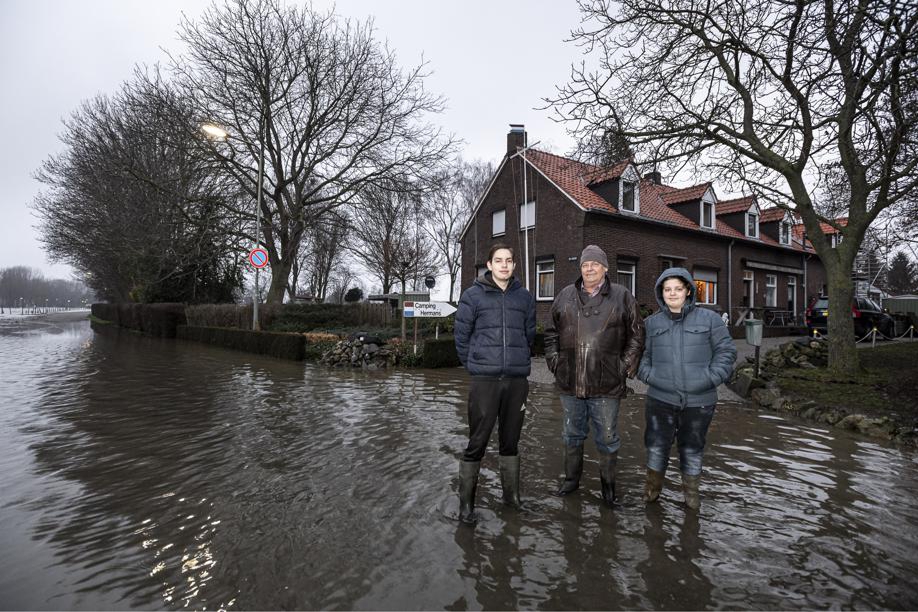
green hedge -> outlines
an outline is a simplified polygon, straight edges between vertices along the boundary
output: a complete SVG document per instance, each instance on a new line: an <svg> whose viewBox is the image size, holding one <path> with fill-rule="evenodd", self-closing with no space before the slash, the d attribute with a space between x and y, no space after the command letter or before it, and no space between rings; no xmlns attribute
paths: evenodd
<svg viewBox="0 0 918 612"><path fill-rule="evenodd" d="M92 315L98 319L110 322L120 326L154 336L171 338L176 337L177 326L186 324L185 311L185 305L178 303L140 304L132 303L108 304L102 303L91 305Z"/></svg>
<svg viewBox="0 0 918 612"><path fill-rule="evenodd" d="M306 340L301 334L270 332L258 332L229 328L201 327L184 325L178 327L177 337L181 339L196 341L227 348L292 360L304 360Z"/></svg>
<svg viewBox="0 0 918 612"><path fill-rule="evenodd" d="M427 339L424 344L421 366L429 368L455 367L461 365L456 350L453 336L442 336L438 339Z"/></svg>

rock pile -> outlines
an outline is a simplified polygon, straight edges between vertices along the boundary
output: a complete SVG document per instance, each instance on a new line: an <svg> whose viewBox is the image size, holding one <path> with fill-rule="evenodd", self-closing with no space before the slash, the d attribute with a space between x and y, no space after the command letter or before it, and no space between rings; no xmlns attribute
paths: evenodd
<svg viewBox="0 0 918 612"><path fill-rule="evenodd" d="M887 416L871 417L861 414L852 414L840 408L818 405L813 401L785 396L775 380L780 371L794 368L809 369L826 366L828 359L828 346L826 340L802 339L781 345L769 351L761 361L759 376L755 376L754 357L747 357L747 363L738 366L735 375L729 385L734 392L756 403L760 407L780 412L791 413L818 422L858 432L869 436L906 443L916 443L915 430L897 424Z"/></svg>
<svg viewBox="0 0 918 612"><path fill-rule="evenodd" d="M331 349L323 355L319 362L333 367L360 367L370 369L377 369L395 366L397 362L397 353L382 344L378 338L360 336L340 341Z"/></svg>

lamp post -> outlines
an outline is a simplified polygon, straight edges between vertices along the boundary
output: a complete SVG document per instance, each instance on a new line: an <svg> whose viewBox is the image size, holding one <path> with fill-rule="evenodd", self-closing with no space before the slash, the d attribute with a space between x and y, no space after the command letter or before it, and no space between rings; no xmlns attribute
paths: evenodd
<svg viewBox="0 0 918 612"><path fill-rule="evenodd" d="M256 208L256 218L254 240L254 249L260 245L261 222L261 215L263 184L265 147L264 113L262 115L260 126L259 142L260 148L259 157ZM253 292L253 314L252 329L260 332L259 314L258 316L260 268L255 267L255 284ZM227 141L230 132L215 124L206 123L201 125L201 130L211 138L218 141Z"/></svg>

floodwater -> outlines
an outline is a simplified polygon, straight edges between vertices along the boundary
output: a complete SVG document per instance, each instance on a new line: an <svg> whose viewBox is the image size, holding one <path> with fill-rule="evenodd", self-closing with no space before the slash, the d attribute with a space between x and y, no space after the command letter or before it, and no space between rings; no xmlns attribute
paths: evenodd
<svg viewBox="0 0 918 612"><path fill-rule="evenodd" d="M661 503L646 509L640 501L643 473L641 398L630 397L623 406L618 509L601 508L595 448L590 440L582 490L566 500L549 496L561 473L559 401L550 386L533 386L521 443L525 513L501 507L496 455L490 450L483 463L478 502L481 520L474 529L457 523L457 461L465 442L466 375L460 370L372 372L332 370L179 341L151 339L116 330L94 333L85 321L0 332L0 607L8 609L777 609L915 609L918 605L918 457L884 444L734 405L719 405L709 437L700 516L685 513L679 502L678 477L671 466Z"/></svg>

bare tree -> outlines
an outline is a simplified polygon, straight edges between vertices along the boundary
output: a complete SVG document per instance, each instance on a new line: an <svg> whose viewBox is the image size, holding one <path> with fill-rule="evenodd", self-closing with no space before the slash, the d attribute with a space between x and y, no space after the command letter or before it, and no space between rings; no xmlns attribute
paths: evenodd
<svg viewBox="0 0 918 612"><path fill-rule="evenodd" d="M183 21L178 35L187 45L187 53L173 59L173 69L189 100L195 101L200 122L214 122L229 131L224 143L216 143L209 150L222 170L234 179L255 205L261 182L260 159L264 158L264 182L258 242L268 250L271 272L268 302L281 302L304 234L314 220L351 201L363 186L393 174L411 176L450 152L453 142L424 120L425 115L441 112L443 101L424 90L425 63L403 72L393 53L375 39L372 22L359 23L314 10L309 4L300 8L273 0L230 0L204 14L199 22Z"/></svg>
<svg viewBox="0 0 918 612"><path fill-rule="evenodd" d="M550 102L576 135L586 138L609 127L609 120L652 162L667 164L674 173L685 167L727 182L728 187L744 186L798 214L827 271L830 301L844 306L852 299L851 269L865 232L880 212L909 197L918 185L916 138L917 113L906 111L914 103L918 37L918 9L914 3L897 0L817 0L805 2L746 0L622 0L614 5L607 0L580 0L585 25L572 34L596 67L574 66L571 79ZM845 225L819 214L813 202L823 188L824 169L838 163L848 188ZM855 374L858 366L851 317L830 318L830 367L838 373ZM823 221L844 235L842 244L834 249L819 227Z"/></svg>
<svg viewBox="0 0 918 612"><path fill-rule="evenodd" d="M41 220L41 237L52 259L66 261L85 274L85 281L101 298L116 301L217 301L230 298L233 288L241 284L233 218L227 216L221 199L234 197L218 178L207 172L189 152L188 139L190 116L173 90L155 77L140 72L114 96L99 96L82 104L66 122L62 138L66 151L46 160L35 176L47 187L32 204Z"/></svg>
<svg viewBox="0 0 918 612"><path fill-rule="evenodd" d="M328 213L323 217L315 220L311 227L305 232L299 255L292 270L292 278L307 288L316 300L324 302L332 274L346 248L346 241L349 230L347 219L336 210ZM292 286L287 290L291 297L295 297L296 287Z"/></svg>
<svg viewBox="0 0 918 612"><path fill-rule="evenodd" d="M453 300L456 282L461 266L460 234L471 216L475 206L493 176L494 170L492 163L479 161L466 163L459 158L451 170L443 172L435 181L435 186L425 198L424 205L425 210L423 228L431 244L440 258L440 263L445 267L450 278L449 300Z"/></svg>
<svg viewBox="0 0 918 612"><path fill-rule="evenodd" d="M397 280L406 286L409 280L423 277L436 269L436 252L421 229L419 198L423 197L423 191L421 187L400 181L386 181L382 184L370 186L364 189L351 211L349 249L352 256L380 283L383 293L390 293Z"/></svg>

